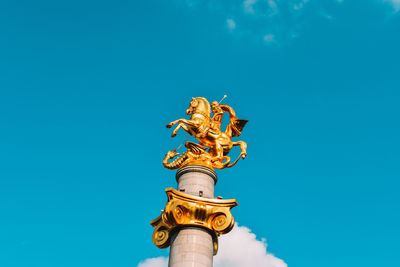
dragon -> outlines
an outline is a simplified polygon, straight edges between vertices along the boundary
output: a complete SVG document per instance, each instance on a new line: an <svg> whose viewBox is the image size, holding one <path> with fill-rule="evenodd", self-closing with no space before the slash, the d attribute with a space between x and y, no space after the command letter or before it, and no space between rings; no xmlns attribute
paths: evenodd
<svg viewBox="0 0 400 267"><path fill-rule="evenodd" d="M234 166L240 158L240 156L234 163L230 164L230 156L223 156L223 161L213 161L214 156L207 151L207 147L191 142L186 142L185 146L188 150L181 154L177 153L176 149L169 151L165 156L162 163L164 167L171 170L174 169L178 169L186 165L191 164L195 164L196 162L200 162L205 163L211 167L218 169L228 168ZM175 158L177 155L181 155L170 163L169 161Z"/></svg>

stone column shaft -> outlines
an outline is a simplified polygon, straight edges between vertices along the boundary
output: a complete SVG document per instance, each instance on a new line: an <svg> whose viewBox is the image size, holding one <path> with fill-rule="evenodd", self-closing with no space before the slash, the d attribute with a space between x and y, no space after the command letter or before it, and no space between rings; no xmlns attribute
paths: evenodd
<svg viewBox="0 0 400 267"><path fill-rule="evenodd" d="M171 239L169 263L169 267L213 267L213 239L212 235L208 230L201 227L191 226L186 226L173 232ZM176 177L178 184L178 190L191 195L207 198L214 198L214 189L217 179L217 175L212 169L202 166L187 166L178 170Z"/></svg>

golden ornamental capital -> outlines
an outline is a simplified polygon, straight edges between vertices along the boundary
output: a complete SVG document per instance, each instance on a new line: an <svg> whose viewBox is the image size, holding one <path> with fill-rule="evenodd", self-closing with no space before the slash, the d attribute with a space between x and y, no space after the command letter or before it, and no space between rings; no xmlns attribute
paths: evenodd
<svg viewBox="0 0 400 267"><path fill-rule="evenodd" d="M167 248L170 244L171 234L173 231L185 226L194 226L203 228L208 230L212 233L214 242L214 254L217 254L218 245L217 236L227 233L234 227L234 218L230 211L234 207L238 205L238 202L234 199L225 200L221 199L212 199L194 196L178 191L172 188L167 188L166 191L168 201L160 216L150 222L153 227L155 227L153 234L153 243L160 248Z"/></svg>

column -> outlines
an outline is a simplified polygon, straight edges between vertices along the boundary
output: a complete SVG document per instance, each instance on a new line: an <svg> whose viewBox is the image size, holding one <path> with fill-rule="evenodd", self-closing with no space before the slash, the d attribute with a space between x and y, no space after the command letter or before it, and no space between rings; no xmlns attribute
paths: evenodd
<svg viewBox="0 0 400 267"><path fill-rule="evenodd" d="M171 239L169 263L169 267L213 267L213 238L209 230L200 227L190 226L185 226L173 232ZM206 198L214 198L214 187L217 180L217 176L214 170L203 166L195 166L187 166L182 168L177 171L176 177L178 184L177 190L194 196L198 196Z"/></svg>

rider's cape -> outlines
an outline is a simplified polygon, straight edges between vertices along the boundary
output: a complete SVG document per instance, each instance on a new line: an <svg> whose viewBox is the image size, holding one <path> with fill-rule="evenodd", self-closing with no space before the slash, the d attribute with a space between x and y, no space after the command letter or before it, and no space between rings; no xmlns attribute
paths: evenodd
<svg viewBox="0 0 400 267"><path fill-rule="evenodd" d="M238 119L235 114L234 110L230 107L222 104L220 106L223 111L229 113L230 118L230 122L226 128L231 127L232 131L232 137L236 137L241 135L241 131L242 131L248 121L249 120L246 120Z"/></svg>

